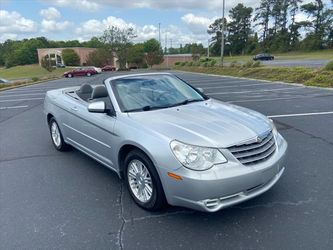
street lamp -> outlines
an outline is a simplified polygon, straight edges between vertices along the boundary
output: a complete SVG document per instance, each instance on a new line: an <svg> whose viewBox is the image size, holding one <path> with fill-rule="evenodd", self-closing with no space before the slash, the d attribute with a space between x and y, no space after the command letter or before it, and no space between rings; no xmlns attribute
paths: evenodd
<svg viewBox="0 0 333 250"><path fill-rule="evenodd" d="M221 39L221 65L223 68L223 61L224 57L223 59L224 53L224 20L225 4L225 0L223 0L222 16L222 24Z"/></svg>

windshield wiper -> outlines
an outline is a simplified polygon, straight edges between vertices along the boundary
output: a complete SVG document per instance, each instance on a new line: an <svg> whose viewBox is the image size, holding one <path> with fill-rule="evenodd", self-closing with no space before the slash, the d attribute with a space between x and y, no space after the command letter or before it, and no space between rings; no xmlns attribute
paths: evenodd
<svg viewBox="0 0 333 250"><path fill-rule="evenodd" d="M204 100L198 99L187 99L183 101L169 106L167 107L173 107L178 106L185 105L189 103L202 101Z"/></svg>
<svg viewBox="0 0 333 250"><path fill-rule="evenodd" d="M143 111L147 111L159 109L169 108L177 106L185 105L189 103L203 101L205 100L197 99L187 99L183 101L178 103L169 105L161 106L152 106L148 105L141 108L134 109L128 110L123 111L125 112L130 112Z"/></svg>

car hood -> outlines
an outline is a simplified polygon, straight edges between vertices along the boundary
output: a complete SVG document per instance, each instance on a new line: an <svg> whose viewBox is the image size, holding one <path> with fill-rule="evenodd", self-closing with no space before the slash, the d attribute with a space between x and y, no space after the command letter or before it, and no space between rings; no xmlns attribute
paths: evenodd
<svg viewBox="0 0 333 250"><path fill-rule="evenodd" d="M265 116L257 112L241 107L211 99L210 100L170 108L143 112L129 113L129 117L139 124L157 133L167 137L171 140L178 140L185 143L202 146L213 147L220 147L222 148L241 143L264 133L271 129L270 123Z"/></svg>

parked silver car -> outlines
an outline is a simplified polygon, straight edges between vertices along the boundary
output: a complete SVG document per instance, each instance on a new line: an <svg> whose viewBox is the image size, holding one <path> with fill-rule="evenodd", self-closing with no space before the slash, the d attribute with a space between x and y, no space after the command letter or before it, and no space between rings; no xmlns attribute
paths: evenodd
<svg viewBox="0 0 333 250"><path fill-rule="evenodd" d="M210 212L250 199L270 189L279 179L284 172L287 143L277 131L272 121L263 115L251 110L209 98L200 91L173 75L164 73L119 76L106 79L103 85L90 86L86 84L81 86L49 91L46 95L44 106L53 144L60 151L66 150L71 145L118 173L119 177L124 179L131 195L138 205L149 210L157 210L167 203Z"/></svg>

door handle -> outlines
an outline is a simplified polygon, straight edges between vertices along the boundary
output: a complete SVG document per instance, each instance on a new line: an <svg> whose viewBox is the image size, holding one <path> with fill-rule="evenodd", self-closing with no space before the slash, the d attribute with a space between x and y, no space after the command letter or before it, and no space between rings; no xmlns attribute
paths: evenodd
<svg viewBox="0 0 333 250"><path fill-rule="evenodd" d="M71 107L71 110L76 111L78 111L78 108L76 107Z"/></svg>

